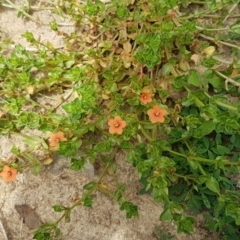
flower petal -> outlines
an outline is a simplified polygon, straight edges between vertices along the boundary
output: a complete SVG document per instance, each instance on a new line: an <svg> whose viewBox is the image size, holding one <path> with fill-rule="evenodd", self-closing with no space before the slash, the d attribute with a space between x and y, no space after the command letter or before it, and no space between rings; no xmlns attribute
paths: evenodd
<svg viewBox="0 0 240 240"><path fill-rule="evenodd" d="M147 113L149 117L151 122L154 123L161 122L159 123L164 123L165 119L164 116L167 115L167 110L165 109L160 108L158 105L155 105L153 108L148 110Z"/></svg>
<svg viewBox="0 0 240 240"><path fill-rule="evenodd" d="M125 128L127 124L126 121L122 120L121 123L121 127L124 128Z"/></svg>
<svg viewBox="0 0 240 240"><path fill-rule="evenodd" d="M117 122L122 122L122 120L120 116L115 116L114 120Z"/></svg>
<svg viewBox="0 0 240 240"><path fill-rule="evenodd" d="M17 173L17 169L11 168L11 171L13 175L16 175Z"/></svg>
<svg viewBox="0 0 240 240"><path fill-rule="evenodd" d="M153 105L155 106L153 108L154 112L159 111L162 109L157 105Z"/></svg>
<svg viewBox="0 0 240 240"><path fill-rule="evenodd" d="M123 128L116 128L115 131L117 134L121 135L123 132Z"/></svg>
<svg viewBox="0 0 240 240"><path fill-rule="evenodd" d="M160 109L160 111L159 111L161 116L166 116L167 114L167 110L165 109Z"/></svg>
<svg viewBox="0 0 240 240"><path fill-rule="evenodd" d="M126 121L122 120L123 119L119 116L115 116L114 119L110 119L108 122L109 127L110 125L109 132L111 134L115 134L113 133L122 134L123 130L123 128L125 128L127 124Z"/></svg>
<svg viewBox="0 0 240 240"><path fill-rule="evenodd" d="M11 170L11 168L7 165L5 165L3 169L3 172L7 172Z"/></svg>
<svg viewBox="0 0 240 240"><path fill-rule="evenodd" d="M147 111L147 113L149 116L149 117L153 116L155 111L152 109L151 109Z"/></svg>
<svg viewBox="0 0 240 240"><path fill-rule="evenodd" d="M51 133L49 138L52 140L56 139L57 138L56 134L52 133Z"/></svg>
<svg viewBox="0 0 240 240"><path fill-rule="evenodd" d="M151 93L142 93L140 97L140 101L144 104L146 104L150 102L152 102Z"/></svg>
<svg viewBox="0 0 240 240"><path fill-rule="evenodd" d="M150 118L151 123L157 123L157 120L154 118Z"/></svg>
<svg viewBox="0 0 240 240"><path fill-rule="evenodd" d="M56 135L56 137L60 139L63 138L64 138L64 133L61 131L59 131Z"/></svg>
<svg viewBox="0 0 240 240"><path fill-rule="evenodd" d="M16 180L16 174L12 174L11 176L8 176L8 179L7 177L6 182L9 181L15 182Z"/></svg>
<svg viewBox="0 0 240 240"><path fill-rule="evenodd" d="M108 124L110 127L115 125L115 120L114 119L110 119L108 122Z"/></svg>
<svg viewBox="0 0 240 240"><path fill-rule="evenodd" d="M55 147L59 145L59 143L55 141L51 141L49 144L50 147Z"/></svg>
<svg viewBox="0 0 240 240"><path fill-rule="evenodd" d="M11 168L9 166L5 165L2 172L1 171L0 176L4 179L2 180L6 182L11 181L16 181L16 179L17 169Z"/></svg>
<svg viewBox="0 0 240 240"><path fill-rule="evenodd" d="M109 133L112 134L116 133L116 130L115 132L116 128L112 127L109 128Z"/></svg>

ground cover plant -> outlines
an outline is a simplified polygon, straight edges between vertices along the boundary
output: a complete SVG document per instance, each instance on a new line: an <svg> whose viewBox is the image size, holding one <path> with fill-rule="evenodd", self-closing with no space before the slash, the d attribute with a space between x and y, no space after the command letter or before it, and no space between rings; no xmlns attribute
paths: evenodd
<svg viewBox="0 0 240 240"><path fill-rule="evenodd" d="M68 13L76 24L76 31L70 35L61 33L56 22L51 22L50 27L59 34L64 36L66 47L62 49L55 49L51 43L43 43L34 37L33 33L27 32L22 35L39 51L29 52L20 45L6 54L7 42L2 43L0 62L1 99L0 104L0 134L14 134L22 137L28 148L23 151L16 146L12 148L13 157L9 159L1 159L1 176L4 181L15 181L17 173L31 167L36 175L40 170L44 171L44 165L51 164L55 155L67 157L71 163L71 169L77 171L84 169L85 164L99 162L102 170L97 180L84 185L85 194L71 206L54 205L53 209L62 215L54 222L45 223L34 232L34 239L56 239L62 235L57 223L63 220L69 223L72 209L78 206L91 207L94 200L94 192L99 191L116 200L120 210L125 211L127 218L138 217L138 207L128 199L125 190L128 186L119 182L116 175L117 164L116 152L123 151L126 155L126 161L130 162L137 170L143 187L139 194L151 194L155 201L164 205L164 210L158 219L176 222L178 233L190 233L194 231L195 214L202 213L205 219L205 227L212 231L217 231L223 239L239 239L240 229L240 214L238 185L240 136L239 93L240 80L239 67L239 44L240 34L238 16L238 1L216 1L152 0L148 1L138 0L110 1L106 3L99 1L88 1L84 3L69 0L60 2L58 6L52 10L63 16ZM62 99L57 103L42 104L39 98L44 97L53 100L55 94L63 94ZM28 8L17 8L20 16L30 17L28 10L35 7L29 5ZM30 132L36 128L41 134L34 137ZM167 239L173 238L169 235L158 232ZM105 176L112 177L112 182L106 180Z"/></svg>

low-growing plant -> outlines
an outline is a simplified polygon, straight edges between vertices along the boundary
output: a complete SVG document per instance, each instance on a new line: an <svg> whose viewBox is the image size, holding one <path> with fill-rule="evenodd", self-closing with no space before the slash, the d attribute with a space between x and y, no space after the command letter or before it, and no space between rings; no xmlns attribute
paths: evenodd
<svg viewBox="0 0 240 240"><path fill-rule="evenodd" d="M64 36L66 46L64 50L55 49L51 43L43 43L36 39L32 33L26 32L23 36L37 49L37 53L31 53L18 44L9 56L0 56L1 103L0 134L18 134L29 147L22 152L16 145L11 149L15 156L10 159L2 159L3 171L14 168L20 171L31 166L36 174L46 164L50 164L55 153L69 158L72 170L82 170L87 162L101 161L103 168L98 180L93 180L84 186L85 194L71 206L54 205L52 209L63 214L56 222L46 223L35 230L34 239L52 239L61 235L58 223L63 219L69 223L72 209L80 205L91 207L94 200L94 192L99 191L115 199L121 210L126 212L126 218L138 217L138 207L128 199L125 190L128 186L119 182L116 175L117 162L116 153L123 150L127 160L137 169L143 188L141 194L150 193L155 201L164 205L164 209L158 219L176 222L178 233L190 233L194 231L195 214L205 213L205 225L212 231L217 231L226 239L238 239L240 220L239 193L237 189L237 178L239 170L240 129L239 100L238 95L240 83L239 72L239 48L237 44L240 34L237 20L227 28L224 23L229 18L234 18L235 1L197 1L173 0L169 1L157 0L136 0L112 1L105 4L98 0L84 4L69 0L59 6L62 14L69 14L76 23L76 32L68 35L59 31L56 21L50 24L51 28ZM55 104L43 105L38 101L39 97L48 97L54 101L53 93L62 94L62 99ZM37 129L42 132L44 137L31 136L27 134L28 129ZM227 60L221 49L230 49L231 59ZM40 160L34 153L37 149L43 151L45 156ZM111 184L104 179L107 174L113 178ZM214 24L209 26L205 19L215 19ZM65 111L61 115L57 112L60 108ZM231 12L226 10L232 5Z"/></svg>

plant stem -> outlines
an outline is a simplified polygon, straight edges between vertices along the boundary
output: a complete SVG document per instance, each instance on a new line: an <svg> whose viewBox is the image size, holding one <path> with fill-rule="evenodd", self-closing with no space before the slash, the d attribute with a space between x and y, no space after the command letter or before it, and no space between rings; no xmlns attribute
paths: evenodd
<svg viewBox="0 0 240 240"><path fill-rule="evenodd" d="M200 163L198 161L198 167L200 171L202 174L202 175L206 176L207 175L205 171L203 169Z"/></svg>
<svg viewBox="0 0 240 240"><path fill-rule="evenodd" d="M189 179L195 180L197 178L195 177L191 177L187 176L183 175L185 176L178 174L175 173L174 175L180 178Z"/></svg>
<svg viewBox="0 0 240 240"><path fill-rule="evenodd" d="M26 17L27 17L33 21L39 23L41 22L37 19L33 17L24 10L24 5L23 7L22 5L23 8L21 9L22 8L14 4L9 0L4 0L9 4L2 3L2 6L10 8L12 8L18 11L18 14L21 13Z"/></svg>
<svg viewBox="0 0 240 240"><path fill-rule="evenodd" d="M105 194L106 194L110 197L114 199L116 199L116 197L112 194L113 193L100 185L98 187L99 191Z"/></svg>
<svg viewBox="0 0 240 240"><path fill-rule="evenodd" d="M107 164L100 176L97 182L97 184L94 184L96 185L85 194L88 195L92 195L92 193L96 191L98 189L99 185L98 185L102 180L102 179L105 175L110 164ZM69 208L70 211L76 207L76 206L81 205L84 200L84 198L82 198L80 199ZM55 226L56 225L66 216L67 212L64 212L60 218L55 222Z"/></svg>
<svg viewBox="0 0 240 240"><path fill-rule="evenodd" d="M202 15L203 18L216 18L214 19L219 18L223 17L217 14L216 15L214 14L205 14L207 15ZM227 18L240 18L240 14L233 14L235 15L231 15Z"/></svg>
<svg viewBox="0 0 240 240"><path fill-rule="evenodd" d="M153 140L146 132L142 126L140 124L140 128L143 134L149 141L150 142L154 141Z"/></svg>
<svg viewBox="0 0 240 240"><path fill-rule="evenodd" d="M199 34L199 36L203 38L211 41L218 44L219 43L226 46L235 48L239 50L240 50L240 47L234 44L233 44L226 42L217 40L212 37L204 35L205 34Z"/></svg>
<svg viewBox="0 0 240 240"><path fill-rule="evenodd" d="M155 124L153 129L152 132L152 139L153 141L156 140L157 134L157 125Z"/></svg>
<svg viewBox="0 0 240 240"><path fill-rule="evenodd" d="M194 156L190 156L183 154L180 153L172 150L168 148L164 148L161 150L166 151L174 155L180 156L187 159L195 160L199 162L204 162L209 163L216 164L218 160L212 160L200 157ZM227 160L221 162L224 164L227 165L240 165L240 163L238 162L231 162Z"/></svg>
<svg viewBox="0 0 240 240"><path fill-rule="evenodd" d="M213 29L209 28L205 28L198 26L195 27L199 30L208 31L224 31L229 30L229 27L219 28L215 29L217 28L211 28Z"/></svg>
<svg viewBox="0 0 240 240"><path fill-rule="evenodd" d="M240 1L238 0L237 3L233 4L230 10L229 11L228 15L226 16L222 22L223 23L229 18L232 13L237 7Z"/></svg>
<svg viewBox="0 0 240 240"><path fill-rule="evenodd" d="M217 100L215 100L215 103L219 106L226 108L233 111L238 111L238 108L230 105L230 104L225 103ZM212 98L208 93L204 92L204 93L208 98Z"/></svg>
<svg viewBox="0 0 240 240"><path fill-rule="evenodd" d="M231 78L227 76L216 70L214 70L215 73L220 76L224 78L225 80L225 87L227 91L229 90L228 87L228 82L229 82L234 85L238 87L240 87L240 83L237 82Z"/></svg>

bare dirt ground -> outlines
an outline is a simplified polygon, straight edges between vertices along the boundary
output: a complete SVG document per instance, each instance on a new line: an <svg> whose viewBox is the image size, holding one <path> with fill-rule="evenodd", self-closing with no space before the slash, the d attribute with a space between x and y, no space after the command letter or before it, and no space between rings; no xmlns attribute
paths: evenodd
<svg viewBox="0 0 240 240"><path fill-rule="evenodd" d="M32 174L30 170L26 171L18 175L18 180L14 183L5 183L0 180L0 240L25 240L32 239L32 228L41 223L55 220L61 215L54 212L51 206L57 204L61 204L68 206L73 203L74 199L81 197L84 185L95 178L95 175L84 172L79 172L68 170L68 160L59 158L51 165L42 170L38 176ZM125 155L119 152L116 157L118 165L118 174L120 182L127 183L127 193L130 200L139 206L139 218L127 220L125 217L125 213L120 211L117 203L100 193L96 194L94 201L93 208L78 207L72 212L70 224L61 223L60 227L63 234L61 239L66 240L151 240L158 239L153 233L155 226L159 226L175 235L175 240L184 240L182 239L194 240L221 239L202 228L201 216L196 224L196 229L194 234L190 235L177 235L175 225L165 222L159 222L159 216L162 210L162 206L155 203L150 195L137 195L138 192L141 187L138 181L138 175L133 166L125 161ZM35 17L39 17L44 24L38 24L26 19L18 18L16 11L6 8L0 7L0 25L3 36L11 38L14 42L13 47L17 44L21 44L31 50L31 46L21 37L21 34L27 31L32 32L36 37L40 37L43 42L49 41L56 47L60 47L64 44L62 40L55 32L51 31L47 23L57 17L51 14L51 11L39 11L32 14ZM9 156L11 148L14 144L24 150L24 145L19 137L11 136L0 136L0 158L3 159ZM60 26L60 30L68 33L74 30L74 26L70 24L69 26ZM25 204L34 209L34 213L28 208L23 209L15 206ZM62 19L57 19L57 22L62 22ZM69 19L64 21L69 23Z"/></svg>

